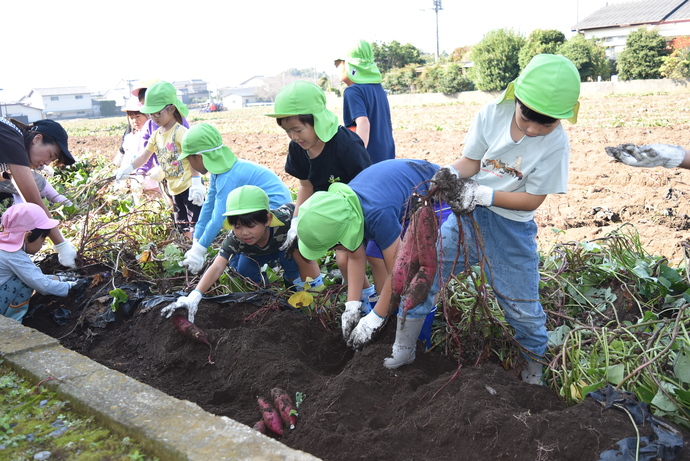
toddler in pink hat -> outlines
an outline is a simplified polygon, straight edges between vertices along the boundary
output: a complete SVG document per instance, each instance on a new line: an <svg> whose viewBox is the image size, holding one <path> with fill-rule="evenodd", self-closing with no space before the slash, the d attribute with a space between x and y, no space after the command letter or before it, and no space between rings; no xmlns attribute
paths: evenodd
<svg viewBox="0 0 690 461"><path fill-rule="evenodd" d="M43 274L39 267L34 264L29 255L37 253L41 248L50 231L60 223L56 220L49 218L41 207L33 203L19 203L12 206L5 211L1 218L2 230L0 234L0 314L16 320L21 321L28 310L30 298L34 291L59 296L66 296L69 290L76 282L61 281L57 276Z"/></svg>

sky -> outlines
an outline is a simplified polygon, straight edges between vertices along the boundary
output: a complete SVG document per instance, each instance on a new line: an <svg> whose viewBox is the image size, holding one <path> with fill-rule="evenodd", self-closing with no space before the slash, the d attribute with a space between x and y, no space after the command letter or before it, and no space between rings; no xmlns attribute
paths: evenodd
<svg viewBox="0 0 690 461"><path fill-rule="evenodd" d="M409 43L426 53L436 53L437 39L440 51L450 53L456 48L476 44L489 31L505 27L527 36L533 29L559 29L569 38L572 26L598 9L625 0L491 0L485 1L441 0L441 11L434 11L434 0L350 0L343 2L328 0L282 1L278 0L212 1L207 0L169 1L115 2L111 0L35 0L27 4L12 2L4 6L0 28L4 41L0 79L0 102L14 101L34 88L66 86L85 86L93 92L109 90L123 80L160 79L169 81L199 79L206 81L210 90L228 86L236 86L254 76L273 76L291 68L333 72L333 60L360 38L370 41Z"/></svg>

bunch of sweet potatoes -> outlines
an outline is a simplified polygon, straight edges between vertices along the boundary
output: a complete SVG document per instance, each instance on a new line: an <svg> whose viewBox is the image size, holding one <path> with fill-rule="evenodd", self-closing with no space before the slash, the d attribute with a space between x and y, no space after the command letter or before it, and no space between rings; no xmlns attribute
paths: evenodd
<svg viewBox="0 0 690 461"><path fill-rule="evenodd" d="M260 396L257 399L262 418L254 424L253 428L258 431L264 434L274 434L278 436L283 436L285 425L291 429L295 429L297 413L292 399L286 391L278 387L274 387L270 392L271 396L270 400Z"/></svg>

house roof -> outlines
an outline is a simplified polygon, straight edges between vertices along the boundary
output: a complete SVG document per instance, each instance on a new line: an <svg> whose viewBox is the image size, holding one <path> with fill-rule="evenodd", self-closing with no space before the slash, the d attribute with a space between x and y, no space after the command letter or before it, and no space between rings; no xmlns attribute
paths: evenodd
<svg viewBox="0 0 690 461"><path fill-rule="evenodd" d="M571 30L594 29L645 24L656 24L664 22L690 19L690 0L644 0L608 5L601 8L577 23Z"/></svg>
<svg viewBox="0 0 690 461"><path fill-rule="evenodd" d="M35 88L31 91L39 94L43 96L63 95L76 94L91 94L91 91L87 87L83 86L77 86L75 87L66 87L44 88Z"/></svg>

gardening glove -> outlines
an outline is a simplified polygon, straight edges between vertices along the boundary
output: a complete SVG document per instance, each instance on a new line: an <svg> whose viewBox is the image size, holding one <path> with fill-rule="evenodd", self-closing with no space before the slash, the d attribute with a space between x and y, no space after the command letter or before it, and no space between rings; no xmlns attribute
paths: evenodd
<svg viewBox="0 0 690 461"><path fill-rule="evenodd" d="M179 261L179 266L183 267L187 267L188 270L195 274L197 274L202 268L205 261L206 254L208 249L200 244L195 240L190 250L185 253L185 257L180 263Z"/></svg>
<svg viewBox="0 0 690 461"><path fill-rule="evenodd" d="M285 251L292 246L296 242L298 238L297 231L297 226L298 218L296 217L292 217L290 227L286 235L286 239L279 249L281 251Z"/></svg>
<svg viewBox="0 0 690 461"><path fill-rule="evenodd" d="M357 325L361 317L361 301L349 301L345 303L345 310L341 317L342 330L343 334L343 338L347 341L352 331Z"/></svg>
<svg viewBox="0 0 690 461"><path fill-rule="evenodd" d="M637 167L651 167L662 166L668 168L673 168L679 166L685 158L686 153L685 149L679 146L675 146L664 144L635 145L635 144L628 143L613 147L606 147L605 149L608 155L627 165Z"/></svg>
<svg viewBox="0 0 690 461"><path fill-rule="evenodd" d="M76 261L77 252L75 247L68 241L66 240L54 246L55 249L58 253L58 259L60 263L64 266L71 268L76 268Z"/></svg>
<svg viewBox="0 0 690 461"><path fill-rule="evenodd" d="M202 297L201 292L195 289L186 296L179 297L177 301L165 307L161 311L161 315L165 315L169 319L175 311L182 308L187 309L188 315L188 319L192 324L194 321L194 317L198 309L198 305Z"/></svg>
<svg viewBox="0 0 690 461"><path fill-rule="evenodd" d="M447 202L455 214L468 214L472 212L476 206L489 206L493 204L494 190L487 186L480 185L474 180L466 178L457 178L456 185L449 194Z"/></svg>
<svg viewBox="0 0 690 461"><path fill-rule="evenodd" d="M44 165L39 169L43 175L47 177L47 178L51 178L53 177L55 173L53 168L49 165Z"/></svg>
<svg viewBox="0 0 690 461"><path fill-rule="evenodd" d="M189 199L193 204L198 206L202 206L206 198L206 190L202 183L201 177L197 176L192 178L192 184L189 190Z"/></svg>
<svg viewBox="0 0 690 461"><path fill-rule="evenodd" d="M69 199L62 195L57 192L47 181L45 187L41 191L41 196L47 198L52 204L58 203L62 204L66 206L72 206L73 204Z"/></svg>
<svg viewBox="0 0 690 461"><path fill-rule="evenodd" d="M153 180L157 182L162 182L165 178L165 174L163 170L160 165L159 165L152 168L148 171L148 176Z"/></svg>
<svg viewBox="0 0 690 461"><path fill-rule="evenodd" d="M75 282L75 283L80 279L77 277L72 275L64 274L56 274L57 279L62 282Z"/></svg>
<svg viewBox="0 0 690 461"><path fill-rule="evenodd" d="M125 165L124 165L119 168L115 175L115 180L119 181L130 174L134 169L133 165L130 163Z"/></svg>
<svg viewBox="0 0 690 461"><path fill-rule="evenodd" d="M366 344L370 342L374 334L383 326L385 319L380 316L373 310L362 318L352 332L347 341L347 346L360 351Z"/></svg>
<svg viewBox="0 0 690 461"><path fill-rule="evenodd" d="M438 170L437 171L432 178L432 181L438 182L440 178L447 178L451 177L460 178L460 175L458 171L452 164L448 164Z"/></svg>

